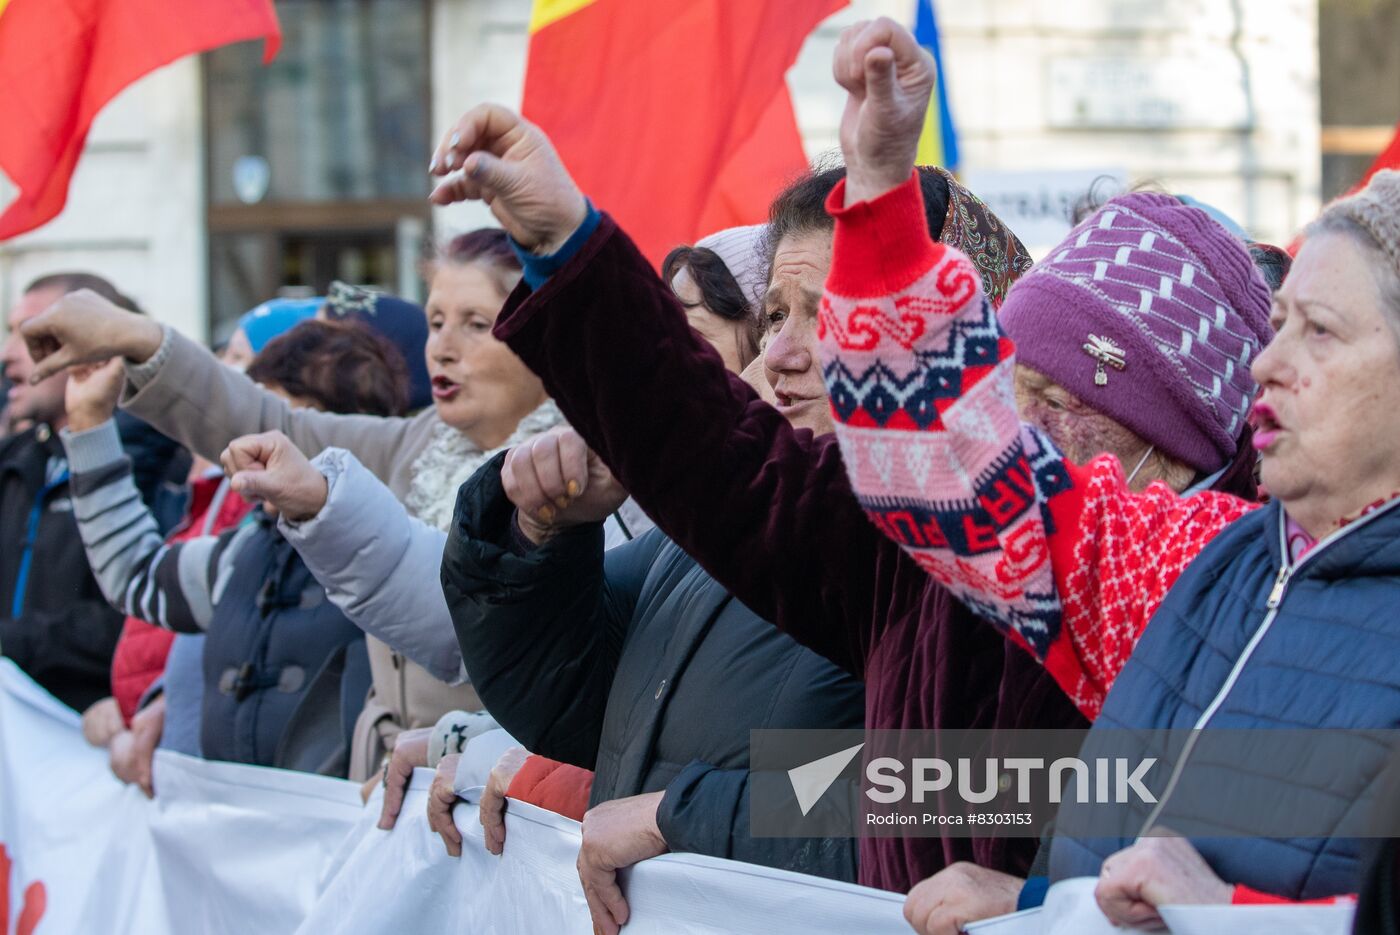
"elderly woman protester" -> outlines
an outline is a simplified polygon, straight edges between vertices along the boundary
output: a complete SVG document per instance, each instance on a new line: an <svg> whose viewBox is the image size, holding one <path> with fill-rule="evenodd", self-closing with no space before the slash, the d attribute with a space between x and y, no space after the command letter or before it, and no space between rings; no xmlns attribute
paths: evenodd
<svg viewBox="0 0 1400 935"><path fill-rule="evenodd" d="M668 850L706 854L850 881L856 878L856 847L850 839L756 838L751 832L748 732L757 729L850 729L861 725L864 691L858 680L776 630L733 597L659 530L604 555L598 524L626 495L578 436L569 430L542 435L483 469L463 488L443 561L443 581L469 673L494 717L532 751L596 773L575 770L575 803L592 809L569 809L584 824L578 867L596 928L613 934L629 915L615 872ZM831 188L831 177L804 176L774 200L771 222L781 229L792 223L793 212ZM561 473L585 479L567 505L538 509L538 491ZM831 431L827 407L793 409L793 425L816 435ZM745 354L726 355L734 337L721 336L710 345L733 373L749 363ZM808 390L820 392L813 334L808 331L806 374ZM775 375L796 349L771 341L767 353ZM751 267L762 267L762 230L746 231ZM711 276L700 276L700 296L716 302ZM684 298L687 284L673 276L676 292ZM561 783L554 774L535 781Z"/></svg>
<svg viewBox="0 0 1400 935"><path fill-rule="evenodd" d="M443 183L433 196L438 202L488 195L497 216L528 251L531 290L512 295L497 329L558 392L578 431L661 528L746 607L866 684L866 727L1080 727L1086 723L1049 676L876 533L851 497L833 436L795 429L790 419L809 409L828 409L813 351L818 301L832 254L832 223L822 203L842 171L827 174L827 188L810 191L796 224L770 230L771 278L762 303L767 327L765 361L776 407L765 404L692 332L674 296L609 218L593 213L538 129L500 108L486 106L469 113L456 128L461 144L439 150L439 173L467 167ZM943 171L929 169L919 176L928 201L919 216L926 230L975 253L986 292L1000 298L1030 262L1015 237L974 197ZM1026 873L1036 850L1036 839L942 837L861 840L860 881L901 892L957 860L976 861L1003 871Z"/></svg>
<svg viewBox="0 0 1400 935"><path fill-rule="evenodd" d="M572 422L661 526L749 606L803 642L866 680L868 727L1057 727L1085 723L1058 713L1065 699L1029 670L1033 661L1000 639L988 642L976 617L889 542L882 542L858 516L832 438L807 439L784 424L692 348L672 303L615 225L589 207L538 130L497 107L471 111L456 127L458 145L439 149L437 172L464 171L442 182L433 198L440 202L485 196L515 238L531 246L543 271L532 294L511 297L497 330L542 377ZM1184 377L1159 374L1145 393L1155 423L1093 398L1089 405L1046 377L1023 386L1023 394L1087 459L1110 447L1132 458L1138 488L1162 478L1178 491L1215 486L1250 496L1252 454L1243 425L1217 428L1213 408L1162 404L1190 393ZM1023 873L1030 859L1021 842L907 840L864 843L862 880L902 891L958 859ZM777 327L816 327L818 299L829 268L831 221L819 203L822 238L779 238L766 310ZM1220 271L1212 287L1229 291L1215 311L1257 345L1266 337L1260 314L1268 295L1245 260ZM950 210L940 239L967 245L986 295L997 305L1012 278L989 283L988 262L1008 239L1000 228L971 223L967 212ZM914 399L925 423L958 397L957 374L937 372L887 389L882 404L891 415L898 401ZM614 365L618 348L635 341L638 348L666 348L665 381L641 385ZM912 342L922 329L916 305L890 321L862 320L860 341ZM989 912L1014 906L1021 881L988 874L967 887ZM911 898L906 910L922 929L948 931L959 920ZM866 250L871 256L903 256L904 238L890 235ZM1173 437L1211 438L1212 452L1181 451ZM778 385L780 407L806 404L809 396ZM1214 243L1221 231L1201 215L1203 240ZM936 211L927 204L900 217L909 224ZM847 136L860 130L861 109L848 110ZM996 342L968 341L970 350L991 355ZM1251 395L1255 386L1246 374L1231 386ZM935 464L913 456L907 469ZM919 173L919 188L927 200L926 172ZM672 400L666 408L650 405L657 396ZM858 182L863 164L849 160ZM877 469L895 468L876 454Z"/></svg>
<svg viewBox="0 0 1400 935"><path fill-rule="evenodd" d="M839 244L825 298L827 375L853 488L876 524L929 572L978 607L1048 668L1095 723L1090 740L1104 727L1389 729L1400 725L1400 693L1393 608L1400 591L1400 338L1400 173L1380 172L1363 192L1332 205L1312 227L1271 312L1276 338L1260 353L1238 334L1234 354L1183 358L1226 425L1251 413L1263 481L1274 498L1266 507L1215 492L1184 498L1162 484L1133 491L1116 457L1072 465L1045 434L1017 420L1012 387L1018 345L1003 337L975 360L953 336L998 328L966 258L921 236L912 161L932 66L902 29L885 21L849 34L838 53L837 75L851 95L844 143L854 164L850 184L833 198ZM1357 841L1339 833L1303 839L1225 837L1145 840L1114 854L1131 841L1056 838L1049 858L1053 878L1101 872L1099 904L1116 922L1153 923L1162 902L1220 902L1240 895L1240 886L1297 900L1354 892L1358 884ZM1172 244L1149 228L1152 212L1125 210L1072 234L1076 247L1119 242L1110 258L1087 257L1074 278L1027 276L1010 295L1002 316L1073 302L1104 302L1114 311L1091 338L1095 388L1136 397L1136 374L1222 325L1212 302L1174 324L1175 343L1131 334L1141 320L1097 282L1110 277L1139 283L1137 313L1147 318L1160 297L1191 289L1205 266L1237 262L1229 256L1171 258ZM1218 807L1243 810L1242 796L1275 799L1333 829L1383 782L1382 761L1359 759L1325 789L1257 762L1250 782L1217 783ZM916 423L899 410L878 424L864 418L889 385L936 368L960 382L960 394L936 422ZM921 479L902 469L882 478L870 458L878 446L896 463L914 448L962 470ZM973 477L1026 479L1033 492L1013 509L986 510ZM860 340L858 333L906 306L929 310L907 325L918 334L914 341ZM982 530L974 545L899 520L890 504L903 512ZM1262 390L1257 401L1227 391L1229 365L1249 365ZM900 252L872 250L895 240ZM878 373L862 385L851 376Z"/></svg>
<svg viewBox="0 0 1400 935"><path fill-rule="evenodd" d="M292 408L283 400L222 365L196 344L151 321L124 313L92 296L69 297L45 314L28 336L41 353L57 350L44 364L48 373L69 365L120 356L126 359L125 408L141 415L200 454L215 460L234 438L273 430L283 432L301 451L314 454L334 445L351 453L365 471L384 482L409 513L433 527L447 528L457 486L492 454L562 422L539 381L490 330L503 301L520 277L520 265L500 230L481 230L450 240L432 266L426 316L429 335L425 352L435 405L406 419L340 415ZM436 678L381 641L369 639L375 690L360 719L350 775L361 780L378 771L385 748L403 728L425 728L453 709L480 710L480 704L470 686ZM436 566L438 556L429 556L423 565Z"/></svg>
<svg viewBox="0 0 1400 935"><path fill-rule="evenodd" d="M281 530L337 604L366 631L378 637L438 678L453 681L463 672L461 649L441 589L422 587L423 568L439 566L447 533L407 514L387 489L342 449L328 448L309 462L285 436L274 432L235 440L223 457L239 489L276 505L282 513ZM754 293L761 263L756 243L762 228L741 228L714 234L693 247L677 248L666 261L676 287L688 297L688 314L694 328L709 336L721 353L732 353L736 368L746 365L753 352L753 314L743 295ZM496 725L485 712L453 711L443 714L434 726L402 734L387 769L380 827L391 828L396 821L411 771L462 751L470 738ZM603 545L609 549L647 531L652 524L632 503L620 501L606 516ZM327 305L341 318L370 300L336 284ZM385 310L378 309L366 319L382 326ZM738 280L729 271L729 264L740 273Z"/></svg>

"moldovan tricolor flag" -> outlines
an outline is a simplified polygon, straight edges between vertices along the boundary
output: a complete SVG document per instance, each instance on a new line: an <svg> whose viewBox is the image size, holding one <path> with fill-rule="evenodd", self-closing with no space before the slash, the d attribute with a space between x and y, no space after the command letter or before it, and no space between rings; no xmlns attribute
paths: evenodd
<svg viewBox="0 0 1400 935"><path fill-rule="evenodd" d="M32 229L56 217L66 202L68 185L95 115L119 92L140 77L183 56L240 40L266 39L266 61L275 55L282 37L271 0L0 0L0 128L0 167L21 192L0 218L0 241Z"/></svg>
<svg viewBox="0 0 1400 935"><path fill-rule="evenodd" d="M807 166L785 78L805 39L822 19L844 6L847 0L535 0L522 112L548 132L576 181L601 209L609 211L655 263L672 247L729 226L763 221L771 196Z"/></svg>

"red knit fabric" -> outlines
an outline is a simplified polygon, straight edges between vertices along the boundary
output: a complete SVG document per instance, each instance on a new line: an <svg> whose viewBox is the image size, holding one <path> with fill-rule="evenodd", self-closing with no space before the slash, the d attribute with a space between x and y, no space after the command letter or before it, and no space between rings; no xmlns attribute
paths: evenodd
<svg viewBox="0 0 1400 935"><path fill-rule="evenodd" d="M1077 706L1090 718L1096 718L1109 688L1127 660L1145 626L1185 568L1225 526L1259 505L1229 495L1207 492L1183 499L1163 483L1154 483L1139 495L1129 490L1120 461L1111 456L1101 456L1083 467L1067 464L1073 487L1049 501L1057 532L1048 536L1056 587L1062 603L1064 635L1052 645L1044 663Z"/></svg>

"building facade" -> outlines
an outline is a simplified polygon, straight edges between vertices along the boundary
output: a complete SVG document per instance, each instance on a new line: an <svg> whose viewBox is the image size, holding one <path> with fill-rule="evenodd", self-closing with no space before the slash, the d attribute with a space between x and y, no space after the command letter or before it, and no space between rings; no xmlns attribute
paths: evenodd
<svg viewBox="0 0 1400 935"><path fill-rule="evenodd" d="M62 216L36 232L0 245L0 302L8 304L31 278L59 268L85 268L109 276L156 316L199 338L221 337L239 312L275 293L316 293L334 277L417 295L416 264L424 234L453 232L490 222L480 205L428 210L427 158L441 131L464 110L482 99L518 104L524 73L530 0L278 0L286 38L277 63L262 70L256 44L229 48L168 66L128 90L97 120ZM1323 197L1318 0L965 0L938 3L948 84L961 144L964 177L1031 231L1038 249L1062 227L1067 196L1102 175L1190 194L1223 210L1260 239L1284 243L1315 214ZM810 156L834 150L843 98L830 79L830 57L842 26L878 14L911 21L914 0L855 0L813 34L788 78ZM1399 0L1320 0L1328 3L1395 5Z"/></svg>

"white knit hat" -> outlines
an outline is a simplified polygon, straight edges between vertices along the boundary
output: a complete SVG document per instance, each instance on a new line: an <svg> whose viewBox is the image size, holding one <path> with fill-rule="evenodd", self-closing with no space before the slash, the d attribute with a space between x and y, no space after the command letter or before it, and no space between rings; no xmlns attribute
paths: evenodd
<svg viewBox="0 0 1400 935"><path fill-rule="evenodd" d="M1400 170L1382 170L1374 175L1366 187L1356 194L1339 200L1328 207L1324 214L1341 214L1358 224L1368 232L1389 258L1396 273L1400 275Z"/></svg>
<svg viewBox="0 0 1400 935"><path fill-rule="evenodd" d="M758 307L767 279L766 263L762 248L768 225L761 224L726 229L707 236L696 243L695 247L711 250L721 259L738 284L745 299L752 307Z"/></svg>

